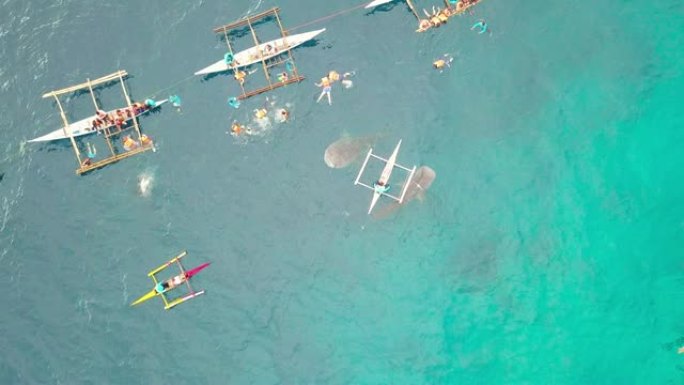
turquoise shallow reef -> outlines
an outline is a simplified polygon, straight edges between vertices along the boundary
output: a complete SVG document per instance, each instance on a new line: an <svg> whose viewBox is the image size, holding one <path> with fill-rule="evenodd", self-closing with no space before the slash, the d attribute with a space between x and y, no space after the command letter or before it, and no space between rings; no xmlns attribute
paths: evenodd
<svg viewBox="0 0 684 385"><path fill-rule="evenodd" d="M684 358L676 352L684 343L683 307L684 175L684 77L684 6L681 0L569 2L484 0L468 14L451 19L446 26L417 35L417 22L405 3L398 1L370 12L361 8L295 30L328 29L293 53L305 81L245 101L235 110L225 103L240 90L230 76L192 77L192 73L224 57L225 45L211 28L278 5L284 24L290 28L359 5L355 2L308 0L254 1L157 0L109 2L8 0L0 13L0 98L0 280L2 287L0 322L0 384L319 384L323 385L514 384L683 384ZM44 92L126 68L132 98L182 96L182 113L168 107L139 121L159 149L79 177L69 143L36 144L25 141L60 127L55 103L40 98ZM333 170L322 161L325 147L343 136L372 136L378 154L388 154L402 138L401 164L429 165L438 176L422 201L415 200L382 220L366 216L370 193L352 185L359 165ZM146 272L187 248L186 267L212 262L192 283L208 293L167 313L158 300L130 309L129 303L152 287ZM250 124L253 109L288 107L291 121L262 127L260 134L238 140L228 133L233 120ZM313 84L332 69L355 72L352 89L333 85L331 106L315 102L320 90ZM65 98L70 120L92 112L87 94ZM101 104L114 109L122 100L117 86L98 89ZM431 62L447 53L455 58L450 69L435 72ZM481 35L469 29L478 19L486 19L490 31ZM267 37L278 31L265 22L256 28ZM151 184L146 195L138 191L141 178ZM242 49L250 45L248 34L234 43ZM416 0L419 10L440 3Z"/></svg>

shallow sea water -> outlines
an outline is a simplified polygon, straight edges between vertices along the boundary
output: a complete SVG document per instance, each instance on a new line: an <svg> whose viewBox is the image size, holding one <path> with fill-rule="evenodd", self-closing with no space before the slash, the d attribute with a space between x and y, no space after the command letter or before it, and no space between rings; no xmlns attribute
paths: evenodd
<svg viewBox="0 0 684 385"><path fill-rule="evenodd" d="M415 34L416 20L401 1L372 12L360 9L294 31L327 28L320 38L293 51L304 82L247 100L236 111L225 102L239 90L229 75L195 79L191 73L223 57L225 45L210 29L251 13L279 5L284 24L292 28L358 4L339 1L166 1L90 3L80 0L55 1L5 1L0 19L0 115L0 264L4 311L0 315L0 384L184 384L548 384L683 383L684 364L675 351L684 344L681 245L683 240L682 87L684 5L676 0L643 3L615 0L587 4L488 0L434 32ZM132 74L127 84L134 98L182 96L182 114L169 107L140 121L143 130L155 139L159 151L130 158L82 177L74 176L76 163L68 143L37 145L24 142L60 126L56 107L41 94L122 68ZM352 186L360 162L343 169L329 169L322 160L325 147L342 136L377 135L374 150L387 155L401 138L400 163L431 166L438 176L423 201L416 200L382 220L366 216L370 192ZM187 248L186 267L212 262L192 283L208 293L167 313L156 300L131 309L128 304L151 288L145 273ZM254 108L290 105L291 120L246 141L228 135L232 121L250 122ZM353 88L333 87L333 104L315 103L319 89L313 84L330 70L356 71ZM86 94L67 101L71 120L92 111ZM103 105L116 108L122 99L118 86L97 91ZM439 74L430 63L447 52L455 57L451 68ZM469 27L480 18L487 19L491 34L478 35ZM149 194L140 194L139 181L143 176L152 182ZM258 30L271 37L274 28L264 23Z"/></svg>

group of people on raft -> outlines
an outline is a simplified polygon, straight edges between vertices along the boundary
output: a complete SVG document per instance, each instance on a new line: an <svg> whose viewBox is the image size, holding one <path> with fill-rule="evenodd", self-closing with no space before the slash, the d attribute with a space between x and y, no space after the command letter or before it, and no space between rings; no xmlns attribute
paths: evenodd
<svg viewBox="0 0 684 385"><path fill-rule="evenodd" d="M95 118L91 123L91 130L101 130L108 127L115 126L120 130L126 123L130 119L154 107L155 103L153 100L149 99L144 102L134 102L130 108L118 109L112 113L108 113L100 109L96 110Z"/></svg>

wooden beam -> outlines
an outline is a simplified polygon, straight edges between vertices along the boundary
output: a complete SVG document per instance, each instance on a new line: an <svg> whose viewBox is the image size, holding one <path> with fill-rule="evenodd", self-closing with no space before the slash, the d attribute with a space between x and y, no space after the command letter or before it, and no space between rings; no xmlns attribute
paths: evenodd
<svg viewBox="0 0 684 385"><path fill-rule="evenodd" d="M133 112L133 110L131 100L127 92L124 81L122 76L120 76L120 80L122 88L128 107L131 112ZM141 131L139 125L138 126L137 116L133 115L132 120L134 124L134 126L138 135L138 139L142 145Z"/></svg>
<svg viewBox="0 0 684 385"><path fill-rule="evenodd" d="M100 108L99 107L96 100L90 79L87 79L88 86L91 97L96 111Z"/></svg>
<svg viewBox="0 0 684 385"><path fill-rule="evenodd" d="M154 148L150 145L146 146L141 146L135 149L111 156L90 164L86 166L81 165L76 171L77 175L82 175L89 172L106 166L137 154L145 152Z"/></svg>
<svg viewBox="0 0 684 385"><path fill-rule="evenodd" d="M277 22L281 31L281 35L283 36L283 42L286 47L288 47L288 56L292 64L294 77L297 78L299 77L298 71L293 58L292 51L287 43L286 36L288 35L286 31L284 29L278 13L277 11L275 14Z"/></svg>
<svg viewBox="0 0 684 385"><path fill-rule="evenodd" d="M277 82L265 87L250 91L239 96L238 97L239 100L243 100L256 95L278 88L282 87L286 85L294 83L299 82L305 79L302 75L297 77L293 77L284 82Z"/></svg>
<svg viewBox="0 0 684 385"><path fill-rule="evenodd" d="M272 85L269 74L268 73L268 68L264 59L264 58L262 50L257 49L258 52L261 60L264 71L264 74L270 86L271 85ZM251 24L251 22L249 18L248 17L247 22L250 30L255 44L255 46L259 46L259 42L255 32Z"/></svg>
<svg viewBox="0 0 684 385"><path fill-rule="evenodd" d="M232 23L221 26L213 29L213 32L218 33L233 29L247 25L252 21L261 19L266 17L279 10L278 6L268 10L260 13L249 16L245 18Z"/></svg>
<svg viewBox="0 0 684 385"><path fill-rule="evenodd" d="M73 148L80 167L82 160L81 162L80 152L74 138L71 134L70 130L66 131L69 124L62 106L60 101L57 95L53 95L57 103L63 123L63 132L65 136L69 138Z"/></svg>
<svg viewBox="0 0 684 385"><path fill-rule="evenodd" d="M118 79L118 78L128 76L127 72L124 70L120 70L113 73L91 81L90 80L86 82L72 86L57 90L49 92L41 96L44 98L47 98L77 91L86 88L102 84Z"/></svg>
<svg viewBox="0 0 684 385"><path fill-rule="evenodd" d="M406 0L407 4L412 12L420 22L421 19L414 6L411 0Z"/></svg>

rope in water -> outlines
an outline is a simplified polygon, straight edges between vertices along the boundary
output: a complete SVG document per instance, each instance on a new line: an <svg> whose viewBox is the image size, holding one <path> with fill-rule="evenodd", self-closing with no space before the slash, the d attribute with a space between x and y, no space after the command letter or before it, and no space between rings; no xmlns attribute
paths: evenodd
<svg viewBox="0 0 684 385"><path fill-rule="evenodd" d="M326 16L321 17L309 22L291 28L287 31L291 31L302 28L302 27L317 23L338 16L348 13L357 9L363 7L369 3L367 1L363 3L356 6L339 11Z"/></svg>

